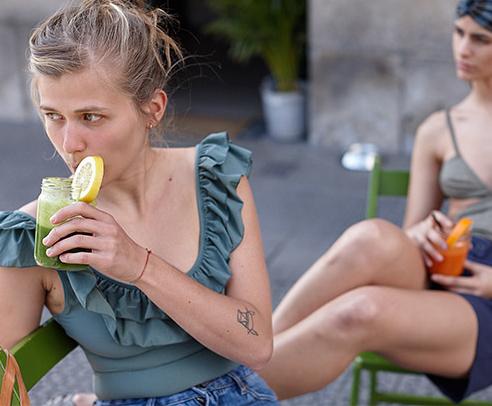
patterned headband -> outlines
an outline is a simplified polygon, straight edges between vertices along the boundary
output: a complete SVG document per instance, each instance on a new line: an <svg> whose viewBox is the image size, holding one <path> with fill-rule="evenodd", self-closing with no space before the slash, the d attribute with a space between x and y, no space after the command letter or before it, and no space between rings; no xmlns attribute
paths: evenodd
<svg viewBox="0 0 492 406"><path fill-rule="evenodd" d="M492 0L460 0L457 7L456 13L458 18L468 15L477 23L484 28L488 30L492 31Z"/></svg>

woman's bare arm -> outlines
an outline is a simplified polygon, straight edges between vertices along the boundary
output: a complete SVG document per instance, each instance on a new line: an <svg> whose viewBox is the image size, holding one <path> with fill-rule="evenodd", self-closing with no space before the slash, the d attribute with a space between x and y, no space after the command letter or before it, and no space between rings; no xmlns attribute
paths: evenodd
<svg viewBox="0 0 492 406"><path fill-rule="evenodd" d="M444 155L445 141L445 137L449 135L446 127L444 113L440 112L432 115L420 126L417 132L412 158L410 182L404 224L404 229L408 228L425 219L433 210L437 210L441 207L443 200L443 196L439 184L439 174Z"/></svg>
<svg viewBox="0 0 492 406"><path fill-rule="evenodd" d="M23 268L12 268L0 267L0 346L7 348L11 348L21 339L39 326L42 311L46 295L45 283L47 270L39 267ZM36 200L18 209L34 217L36 212Z"/></svg>
<svg viewBox="0 0 492 406"><path fill-rule="evenodd" d="M42 309L45 301L45 290L43 286L43 272L39 267L25 268L10 268L0 267L0 346L8 349L15 345L18 341L38 327L40 321Z"/></svg>

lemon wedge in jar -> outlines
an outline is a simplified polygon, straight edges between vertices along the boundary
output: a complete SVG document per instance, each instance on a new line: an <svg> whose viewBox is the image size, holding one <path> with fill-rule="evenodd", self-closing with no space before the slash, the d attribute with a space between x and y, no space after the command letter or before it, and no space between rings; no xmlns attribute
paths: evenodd
<svg viewBox="0 0 492 406"><path fill-rule="evenodd" d="M101 156L87 156L79 164L76 169L72 179L72 196L73 200L89 203L93 202L96 198L99 192L104 174L104 162Z"/></svg>

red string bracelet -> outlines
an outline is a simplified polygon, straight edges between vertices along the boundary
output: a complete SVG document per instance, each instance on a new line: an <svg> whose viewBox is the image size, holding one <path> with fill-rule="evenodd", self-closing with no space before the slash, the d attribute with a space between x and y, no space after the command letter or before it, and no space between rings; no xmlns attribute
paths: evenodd
<svg viewBox="0 0 492 406"><path fill-rule="evenodd" d="M129 283L134 284L140 280L146 270L150 255L152 253L151 249L147 248L145 248L146 252L146 257L144 265L142 269L142 270L138 276L138 277L133 280L129 281Z"/></svg>

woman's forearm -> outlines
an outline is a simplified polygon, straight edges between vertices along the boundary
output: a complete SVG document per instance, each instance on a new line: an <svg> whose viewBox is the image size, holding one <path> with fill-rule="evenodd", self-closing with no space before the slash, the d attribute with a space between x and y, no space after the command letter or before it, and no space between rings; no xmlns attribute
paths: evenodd
<svg viewBox="0 0 492 406"><path fill-rule="evenodd" d="M211 350L223 356L256 369L260 368L269 361L272 351L272 333L269 318L272 314L261 314L253 304L217 293L205 287L185 274L177 270L155 255L151 255L144 273L141 278L136 284L155 304L169 315L173 320L198 341Z"/></svg>

